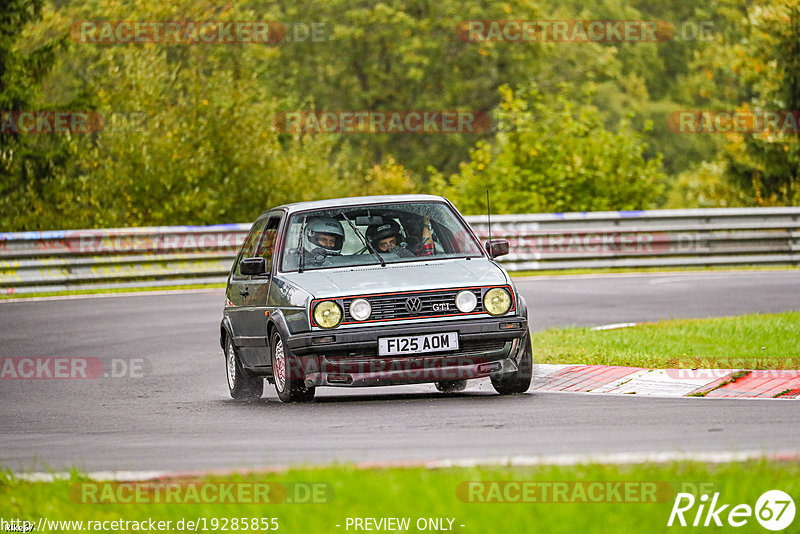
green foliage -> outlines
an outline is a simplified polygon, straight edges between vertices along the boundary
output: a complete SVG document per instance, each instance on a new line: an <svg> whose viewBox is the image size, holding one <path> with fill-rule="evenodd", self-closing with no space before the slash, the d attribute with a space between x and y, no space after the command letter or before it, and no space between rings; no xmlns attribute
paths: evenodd
<svg viewBox="0 0 800 534"><path fill-rule="evenodd" d="M57 198L56 190L64 186L64 168L71 155L69 140L51 136L20 136L0 133L0 210L3 226L20 227L31 225L30 214L34 213L43 214ZM40 83L54 64L57 52L64 46L65 37L49 40L27 49L20 49L18 45L26 25L41 20L42 0L5 0L0 11L0 112L31 111L42 109L38 100Z"/></svg>
<svg viewBox="0 0 800 534"><path fill-rule="evenodd" d="M676 0L601 0L590 5L578 0L489 0L478 3L387 0L369 5L345 1L276 3L260 0L219 6L194 0L155 3L142 0L4 0L0 16L0 110L95 110L106 118L103 130L89 135L0 135L0 230L171 224L200 224L250 220L265 208L279 203L346 195L424 191L446 193L468 212L482 212L486 186L492 186L500 211L512 212L647 208L797 203L800 154L796 136L679 135L666 126L669 113L690 109L800 109L797 1L761 0L753 4L732 0L711 0L703 5ZM527 114L529 121L508 131L503 123L486 132L462 134L378 134L291 135L272 128L276 113L295 110L464 110L485 112L495 116ZM289 33L281 44L191 45L142 44L102 45L69 41L66 36L73 20L201 21L267 20L283 22ZM476 42L459 39L458 24L472 20L663 20L675 27L673 38L663 42ZM314 26L315 39L295 39Z"/></svg>
<svg viewBox="0 0 800 534"><path fill-rule="evenodd" d="M786 5L777 4L754 10L749 20L749 33L747 41L740 45L743 52L738 63L744 76L753 81L753 95L748 103L756 110L795 112L795 121L800 120L800 40L800 5L796 2L790 2ZM732 179L746 191L752 194L759 205L788 205L800 203L800 144L796 124L793 132L782 131L747 134L741 137L732 136L726 154Z"/></svg>
<svg viewBox="0 0 800 534"><path fill-rule="evenodd" d="M748 198L745 192L736 187L727 180L725 172L725 163L718 161L708 161L688 170L680 173L670 189L667 202L665 207L678 209L690 206L701 208L726 207L739 207L752 204L752 199Z"/></svg>
<svg viewBox="0 0 800 534"><path fill-rule="evenodd" d="M409 2L405 0L388 0L374 4L353 3L347 0L333 0L324 2L290 2L281 7L265 7L265 17L284 21L321 22L330 41L286 44L277 48L280 75L269 80L269 89L308 97L321 110L489 110L499 102L497 88L509 80L521 80L533 77L544 63L539 60L543 54L553 56L539 43L484 43L464 42L457 37L456 28L461 21L470 19L539 18L543 15L536 2L492 1L473 4L458 2ZM340 141L361 153L371 162L379 162L389 152L418 176L429 166L454 171L480 136L476 134L443 135L381 134L344 135Z"/></svg>
<svg viewBox="0 0 800 534"><path fill-rule="evenodd" d="M485 192L487 188L492 192L493 204L498 213L516 213L644 209L654 206L662 189L661 182L665 177L661 171L659 159L646 160L641 156L645 146L640 136L623 124L619 132L610 132L604 128L598 110L589 104L576 105L561 95L546 98L534 85L514 93L507 87L500 88L504 100L500 107L508 118L508 131L498 132L493 142L480 142L471 152L471 161L462 165L460 171L447 179L437 174L434 181L465 213L479 213L485 210Z"/></svg>
<svg viewBox="0 0 800 534"><path fill-rule="evenodd" d="M800 15L797 1L762 0L751 5L731 3L731 9L725 10L727 31L716 34L715 46L706 48L696 56L691 66L695 73L687 86L706 101L700 109L781 112L797 112L800 108ZM715 136L721 140L717 155L707 161L722 161L726 172L720 181L743 202L749 205L788 205L800 203L800 144L796 133L777 132L733 133Z"/></svg>

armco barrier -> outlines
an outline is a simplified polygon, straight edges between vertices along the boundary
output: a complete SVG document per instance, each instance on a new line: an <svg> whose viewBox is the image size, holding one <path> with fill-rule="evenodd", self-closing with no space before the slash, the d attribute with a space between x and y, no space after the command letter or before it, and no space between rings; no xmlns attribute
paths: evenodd
<svg viewBox="0 0 800 534"><path fill-rule="evenodd" d="M510 241L510 254L500 259L509 270L624 268L726 265L797 265L800 261L800 207L787 207L568 213L554 214L496 215L492 217L492 236ZM94 230L0 233L0 293L10 294L83 289L201 285L223 282L232 261L249 228L249 224L229 224L199 227L154 227ZM488 238L487 216L475 216L466 218L482 239Z"/></svg>

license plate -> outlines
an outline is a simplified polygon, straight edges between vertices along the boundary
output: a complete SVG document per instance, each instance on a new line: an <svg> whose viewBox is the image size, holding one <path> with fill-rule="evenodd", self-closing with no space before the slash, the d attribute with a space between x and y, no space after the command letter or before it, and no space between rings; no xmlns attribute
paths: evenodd
<svg viewBox="0 0 800 534"><path fill-rule="evenodd" d="M441 333L425 335L379 338L379 356L412 354L438 352L458 350L458 336L457 332L450 332L446 333Z"/></svg>

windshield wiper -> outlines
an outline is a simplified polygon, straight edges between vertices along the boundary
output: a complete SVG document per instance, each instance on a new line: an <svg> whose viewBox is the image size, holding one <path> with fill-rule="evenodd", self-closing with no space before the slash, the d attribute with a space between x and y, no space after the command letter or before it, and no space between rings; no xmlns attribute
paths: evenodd
<svg viewBox="0 0 800 534"><path fill-rule="evenodd" d="M342 213L342 216L347 222L362 242L366 248L370 250L376 257L379 261L382 267L386 267L386 262L373 246L369 242L363 235L361 232L354 224L346 215L345 213Z"/></svg>
<svg viewBox="0 0 800 534"><path fill-rule="evenodd" d="M302 273L304 265L304 258L305 254L302 246L303 242L303 236L306 224L307 216L304 216L300 231L297 248L299 256L298 273Z"/></svg>

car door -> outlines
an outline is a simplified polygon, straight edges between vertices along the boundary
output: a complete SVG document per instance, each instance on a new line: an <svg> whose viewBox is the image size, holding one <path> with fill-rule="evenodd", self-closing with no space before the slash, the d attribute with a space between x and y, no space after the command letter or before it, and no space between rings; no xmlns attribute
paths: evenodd
<svg viewBox="0 0 800 534"><path fill-rule="evenodd" d="M241 250L231 274L226 296L229 302L228 314L233 332L233 340L245 367L263 366L269 361L266 337L266 328L265 311L271 276L273 251L281 219L280 214L274 213L256 221ZM240 269L243 258L264 257L267 267L265 275L243 275Z"/></svg>

